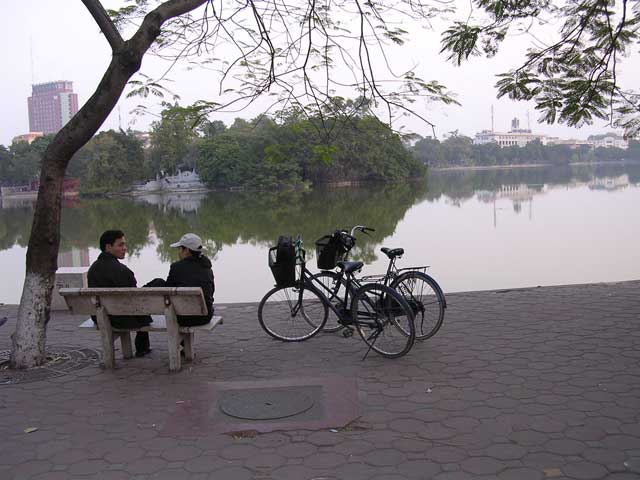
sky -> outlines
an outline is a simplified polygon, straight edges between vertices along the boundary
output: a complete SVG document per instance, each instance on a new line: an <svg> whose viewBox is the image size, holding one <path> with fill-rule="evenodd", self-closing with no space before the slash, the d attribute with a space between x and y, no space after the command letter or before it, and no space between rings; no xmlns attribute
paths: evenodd
<svg viewBox="0 0 640 480"><path fill-rule="evenodd" d="M112 51L81 1L57 0L21 0L17 2L4 0L0 20L0 48L3 70L0 80L0 144L9 145L14 136L28 132L27 97L31 94L31 84L59 80L72 80L81 105L91 96L109 62ZM558 125L537 124L538 115L531 104L496 98L495 75L518 65L530 40L523 37L508 39L494 59L475 58L459 67L452 66L439 52L439 32L416 28L407 43L390 51L394 66L415 65L417 74L425 80L438 80L456 94L461 106L446 106L438 104L418 104L413 107L434 124L437 137L442 138L452 131L471 136L481 130L491 128L491 110L493 105L495 131L508 131L512 117L519 117L521 129L529 124L534 132L565 138L585 138L589 135L613 130L602 121L579 129ZM201 99L217 101L217 77L210 71L189 68L178 64L170 74L172 91L180 95L182 106ZM155 117L149 114L141 116L130 113L138 104L145 103L151 112L160 110L153 99L127 98L123 97L100 129L127 128L147 130ZM235 117L253 118L263 111L268 104L266 98L243 111L216 114L211 120L223 120L228 126ZM431 127L416 118L400 120L394 127L426 136L432 134ZM640 71L640 63L636 55L625 60L619 72L622 83L632 81L629 72ZM141 72L154 75L165 68L158 58L145 57ZM115 0L104 0L104 8L115 8L123 2ZM461 1L461 9L469 3Z"/></svg>

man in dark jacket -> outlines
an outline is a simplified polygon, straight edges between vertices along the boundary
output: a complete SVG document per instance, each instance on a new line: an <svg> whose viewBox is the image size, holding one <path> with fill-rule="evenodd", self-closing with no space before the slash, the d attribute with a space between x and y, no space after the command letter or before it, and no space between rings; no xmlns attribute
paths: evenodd
<svg viewBox="0 0 640 480"><path fill-rule="evenodd" d="M109 288L136 287L137 283L133 272L126 266L118 261L125 258L126 252L126 244L124 233L119 230L108 230L102 234L99 241L101 252L99 256L89 269L87 279L89 288ZM133 329L142 327L150 324L152 320L150 316L109 315L112 327L122 329ZM148 332L137 332L135 340L136 356L143 356L151 352Z"/></svg>
<svg viewBox="0 0 640 480"><path fill-rule="evenodd" d="M213 296L215 287L211 261L203 254L202 239L193 233L187 233L177 242L169 245L173 248L179 248L179 261L171 264L166 286L171 287L201 287L204 297L208 312L206 316L178 316L178 323L183 326L194 326L208 323L213 315Z"/></svg>

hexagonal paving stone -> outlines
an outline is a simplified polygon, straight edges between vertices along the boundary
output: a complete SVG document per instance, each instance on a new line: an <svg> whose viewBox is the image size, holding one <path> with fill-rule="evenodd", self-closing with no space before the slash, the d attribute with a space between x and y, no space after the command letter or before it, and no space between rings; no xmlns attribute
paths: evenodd
<svg viewBox="0 0 640 480"><path fill-rule="evenodd" d="M568 476L576 479L577 480L594 480L604 478L609 471L601 465L590 462L575 462L563 466L562 471Z"/></svg>
<svg viewBox="0 0 640 480"><path fill-rule="evenodd" d="M460 463L463 470L476 475L487 474L495 474L504 468L504 463L489 457L473 457L465 459Z"/></svg>
<svg viewBox="0 0 640 480"><path fill-rule="evenodd" d="M125 470L130 473L135 474L151 474L157 472L161 470L166 469L167 465L166 461L160 458L144 457L126 465Z"/></svg>
<svg viewBox="0 0 640 480"><path fill-rule="evenodd" d="M300 458L305 457L310 455L316 451L317 447L308 443L298 442L294 443L290 443L279 447L275 450L278 454L288 458Z"/></svg>
<svg viewBox="0 0 640 480"><path fill-rule="evenodd" d="M403 453L393 449L379 449L369 453L365 455L364 460L367 464L375 466L393 466L397 465L402 462L406 460L406 455Z"/></svg>
<svg viewBox="0 0 640 480"><path fill-rule="evenodd" d="M424 460L415 460L401 463L397 467L399 472L406 478L431 478L441 471L441 466L436 463Z"/></svg>
<svg viewBox="0 0 640 480"><path fill-rule="evenodd" d="M498 474L498 478L501 480L542 480L545 476L544 471L537 470L530 468L507 468Z"/></svg>
<svg viewBox="0 0 640 480"><path fill-rule="evenodd" d="M169 462L182 461L188 460L196 457L202 454L202 450L199 448L191 446L176 446L176 447L169 449L164 450L161 454L162 458L163 458Z"/></svg>

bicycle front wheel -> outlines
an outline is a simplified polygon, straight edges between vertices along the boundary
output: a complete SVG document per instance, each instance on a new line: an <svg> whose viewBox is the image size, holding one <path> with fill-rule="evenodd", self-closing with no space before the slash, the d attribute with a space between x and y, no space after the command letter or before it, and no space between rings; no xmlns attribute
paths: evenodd
<svg viewBox="0 0 640 480"><path fill-rule="evenodd" d="M445 300L440 288L433 278L421 272L415 271L407 271L398 276L389 286L402 295L413 311L415 319L416 340L424 340L429 338L437 333L443 323L445 308Z"/></svg>
<svg viewBox="0 0 640 480"><path fill-rule="evenodd" d="M381 355L388 358L397 358L406 354L411 348L415 339L414 314L402 296L392 289L382 284L367 284L357 290L352 301L351 310L354 327L368 346Z"/></svg>
<svg viewBox="0 0 640 480"><path fill-rule="evenodd" d="M318 288L327 298L330 303L338 310L346 309L348 307L344 304L346 289L346 281L341 275L333 271L323 271L314 275L313 279L319 282L323 286ZM333 310L329 309L327 321L323 329L324 332L336 332L344 327L338 321L339 319ZM349 298L353 298L353 288L351 285L350 289Z"/></svg>
<svg viewBox="0 0 640 480"><path fill-rule="evenodd" d="M308 285L297 284L292 287L275 287L264 296L259 305L258 312L259 323L266 333L279 340L292 342L306 340L317 334L323 327L327 320L328 308L315 288Z"/></svg>

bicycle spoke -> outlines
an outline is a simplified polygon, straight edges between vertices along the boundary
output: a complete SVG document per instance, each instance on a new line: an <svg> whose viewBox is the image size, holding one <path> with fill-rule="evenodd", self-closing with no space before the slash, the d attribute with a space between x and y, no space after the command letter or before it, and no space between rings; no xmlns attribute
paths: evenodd
<svg viewBox="0 0 640 480"><path fill-rule="evenodd" d="M391 358L395 358L406 354L413 344L414 336L413 313L407 304L397 292L381 284L368 284L359 289L352 305L352 312L354 316L354 325L362 338L369 347L384 356ZM401 328L397 323L402 323Z"/></svg>
<svg viewBox="0 0 640 480"><path fill-rule="evenodd" d="M258 312L259 321L264 330L274 338L287 341L300 341L311 337L320 331L327 317L327 308L315 290L304 287L288 287L284 288L276 288L270 291L261 301Z"/></svg>

